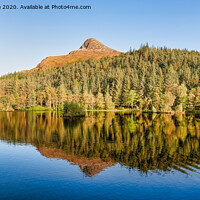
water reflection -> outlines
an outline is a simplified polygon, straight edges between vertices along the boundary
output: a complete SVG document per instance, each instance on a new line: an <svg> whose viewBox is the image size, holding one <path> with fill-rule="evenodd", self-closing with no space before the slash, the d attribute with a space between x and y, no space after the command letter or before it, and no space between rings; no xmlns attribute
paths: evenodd
<svg viewBox="0 0 200 200"><path fill-rule="evenodd" d="M25 143L34 145L42 155L48 158L54 158L66 160L80 167L83 172L88 176L95 176L103 170L118 163L125 166L130 169L139 169L142 173L146 173L150 170L155 172L177 170L183 173L187 173L191 171L198 173L200 168L199 166L200 150L200 120L199 116L190 115L188 116L180 114L181 115L147 114L135 113L132 115L127 115L119 113L96 113L93 117L89 117L76 119L64 119L60 117L55 113L47 113L17 112L11 113L0 113L0 139L13 143Z"/></svg>

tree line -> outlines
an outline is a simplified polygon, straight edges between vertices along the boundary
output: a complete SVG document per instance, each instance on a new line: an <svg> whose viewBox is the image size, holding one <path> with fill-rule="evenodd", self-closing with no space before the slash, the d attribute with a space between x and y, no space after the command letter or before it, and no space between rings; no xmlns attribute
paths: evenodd
<svg viewBox="0 0 200 200"><path fill-rule="evenodd" d="M114 57L106 57L99 60L90 60L71 63L64 66L51 69L26 72L22 72L10 74L0 77L0 110L4 110L28 108L39 105L43 107L56 108L63 107L64 102L75 102L83 104L86 109L97 109L101 110L119 108L131 108L139 110L158 112L158 111L165 112L176 111L178 112L200 110L200 81L199 77L200 71L200 53L196 51L162 48L155 48L144 45L138 50L131 51Z"/></svg>

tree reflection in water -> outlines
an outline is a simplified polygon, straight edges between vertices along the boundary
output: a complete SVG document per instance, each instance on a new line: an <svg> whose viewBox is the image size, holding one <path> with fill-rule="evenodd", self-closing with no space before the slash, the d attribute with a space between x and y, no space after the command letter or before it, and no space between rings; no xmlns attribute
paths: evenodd
<svg viewBox="0 0 200 200"><path fill-rule="evenodd" d="M155 172L177 170L183 173L187 173L190 171L194 171L198 173L199 169L200 147L200 120L199 116L190 115L188 116L181 114L177 115L161 114L149 114L133 113L133 115L128 115L121 113L117 113L109 112L105 113L101 112L97 113L93 116L89 116L84 118L68 119L59 117L56 113L12 112L14 113L0 113L0 139L13 143L22 143L31 144L35 146L41 154L49 158L54 158L66 160L80 166L81 170L88 176L94 176L106 168L118 163L131 169L139 169L142 173L146 173L150 170Z"/></svg>

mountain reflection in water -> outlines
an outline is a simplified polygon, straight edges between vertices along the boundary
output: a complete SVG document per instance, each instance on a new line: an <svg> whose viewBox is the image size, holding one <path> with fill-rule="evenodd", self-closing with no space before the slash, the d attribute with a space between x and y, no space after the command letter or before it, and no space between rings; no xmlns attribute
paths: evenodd
<svg viewBox="0 0 200 200"><path fill-rule="evenodd" d="M75 119L68 119L59 117L56 113L12 112L14 113L0 113L0 139L13 143L24 143L34 145L41 154L48 158L54 158L66 160L78 166L86 175L91 177L96 175L105 169L118 163L131 169L139 169L142 173L155 172L177 170L183 173L188 173L189 171L198 172L200 168L200 120L199 116L189 115L149 114L134 113L133 115L125 115L121 113L114 113L110 112L106 113L100 112L90 117Z"/></svg>

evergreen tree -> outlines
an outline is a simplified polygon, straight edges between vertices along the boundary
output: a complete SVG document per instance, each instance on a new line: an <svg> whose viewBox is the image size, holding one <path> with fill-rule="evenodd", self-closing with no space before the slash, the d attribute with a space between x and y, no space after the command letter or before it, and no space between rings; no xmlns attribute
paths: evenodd
<svg viewBox="0 0 200 200"><path fill-rule="evenodd" d="M103 109L105 109L105 101L102 93L99 91L96 97L96 108L100 110Z"/></svg>
<svg viewBox="0 0 200 200"><path fill-rule="evenodd" d="M128 99L130 88L130 82L129 77L130 76L126 75L125 74L123 83L122 87L121 102L121 106L127 107L128 105Z"/></svg>
<svg viewBox="0 0 200 200"><path fill-rule="evenodd" d="M27 102L27 107L31 107L36 105L36 96L35 91L33 91L28 95Z"/></svg>
<svg viewBox="0 0 200 200"><path fill-rule="evenodd" d="M176 111L180 112L185 111L187 100L187 89L184 84L181 84L181 85L177 87L176 92L175 108L175 112Z"/></svg>
<svg viewBox="0 0 200 200"><path fill-rule="evenodd" d="M107 91L105 95L105 107L107 110L111 110L115 108L114 104L112 100L112 98L109 93L109 89L107 89Z"/></svg>
<svg viewBox="0 0 200 200"><path fill-rule="evenodd" d="M132 109L137 106L137 99L138 101L137 93L133 90L131 90L128 95L128 105L131 106Z"/></svg>
<svg viewBox="0 0 200 200"><path fill-rule="evenodd" d="M37 91L36 95L37 103L38 104L41 106L43 106L43 102L44 102L46 96L44 91Z"/></svg>

